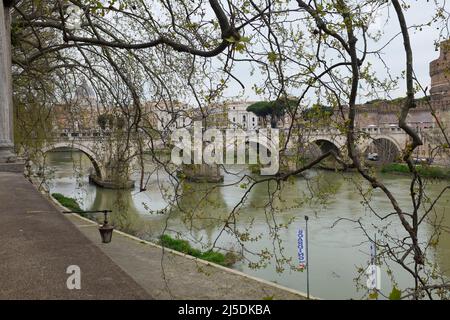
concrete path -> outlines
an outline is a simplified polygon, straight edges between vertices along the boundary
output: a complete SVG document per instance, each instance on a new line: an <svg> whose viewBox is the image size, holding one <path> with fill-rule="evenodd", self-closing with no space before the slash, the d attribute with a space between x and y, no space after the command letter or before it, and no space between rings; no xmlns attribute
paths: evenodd
<svg viewBox="0 0 450 320"><path fill-rule="evenodd" d="M144 290L106 255L42 195L21 174L0 172L0 299L151 299L150 295ZM78 265L81 270L81 290L68 290L66 283L69 276L66 271L69 265Z"/></svg>
<svg viewBox="0 0 450 320"><path fill-rule="evenodd" d="M97 225L93 222L75 215L61 213L58 206L42 195L21 174L0 172L0 299L194 299L252 299L259 300L269 297L276 299L305 299L303 294L260 279L253 278L239 272L209 263L169 250L162 250L159 246L116 232L111 243L107 244L101 243ZM66 270L69 265L78 265L81 270L81 290L69 290L66 285L67 277Z"/></svg>
<svg viewBox="0 0 450 320"><path fill-rule="evenodd" d="M93 242L116 263L131 276L139 284L156 299L248 299L261 300L267 297L273 297L273 299L305 299L305 296L293 290L285 288L264 280L253 278L234 270L210 264L182 254L181 253L164 250L164 256L162 249L158 246L114 231L112 242L108 244L101 243L96 224L88 220L75 215L66 216Z"/></svg>

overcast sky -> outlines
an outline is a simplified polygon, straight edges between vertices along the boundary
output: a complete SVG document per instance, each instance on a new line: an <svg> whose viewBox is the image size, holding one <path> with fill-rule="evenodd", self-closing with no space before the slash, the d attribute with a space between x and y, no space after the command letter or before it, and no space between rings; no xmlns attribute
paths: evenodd
<svg viewBox="0 0 450 320"><path fill-rule="evenodd" d="M434 25L430 27L424 27L422 31L415 31L410 28L410 33L414 54L414 64L416 75L424 87L429 86L430 82L429 71L429 63L433 60L438 58L439 52L435 51L434 42L439 39L439 32ZM384 59L390 68L393 75L399 76L405 68L405 54L402 37L400 35L388 46L384 50ZM432 1L420 0L407 1L412 7L406 12L406 18L409 26L421 24L425 21L429 21L433 14L435 6ZM376 24L371 28L381 28L384 32L383 40L378 43L369 43L369 50L377 49L395 34L400 31L398 22L396 18L395 13L391 7L390 12L384 12L384 16L378 18ZM244 99L249 100L261 100L264 98L256 95L252 89L253 84L259 80L257 76L250 76L250 68L241 66L234 72L245 85ZM235 96L238 92L242 92L241 88L237 83L233 81L226 92L225 96ZM401 81L397 90L390 93L393 98L405 96L405 82ZM386 72L382 64L372 59L377 76L385 76ZM439 2L446 5L447 11L450 11L450 4L444 0ZM364 103L366 98L360 97L359 103ZM387 17L390 17L388 24L383 26Z"/></svg>

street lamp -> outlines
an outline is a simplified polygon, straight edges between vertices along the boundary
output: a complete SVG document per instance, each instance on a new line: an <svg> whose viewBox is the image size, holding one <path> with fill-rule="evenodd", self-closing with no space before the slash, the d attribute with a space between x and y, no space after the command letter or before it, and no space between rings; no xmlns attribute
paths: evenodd
<svg viewBox="0 0 450 320"><path fill-rule="evenodd" d="M103 213L104 215L104 219L103 223L99 228L99 230L102 240L103 243L110 243L112 238L112 235L114 228L113 226L109 224L108 218L107 215L113 211L111 210L96 210L92 211L63 211L63 213L75 213L80 214L85 213L83 214L90 213Z"/></svg>
<svg viewBox="0 0 450 320"><path fill-rule="evenodd" d="M105 210L103 211L104 215L104 219L103 226L102 224L99 228L99 230L102 240L103 243L110 243L111 241L112 235L114 228L111 224L110 226L107 219L107 216L108 212L113 212L110 210Z"/></svg>

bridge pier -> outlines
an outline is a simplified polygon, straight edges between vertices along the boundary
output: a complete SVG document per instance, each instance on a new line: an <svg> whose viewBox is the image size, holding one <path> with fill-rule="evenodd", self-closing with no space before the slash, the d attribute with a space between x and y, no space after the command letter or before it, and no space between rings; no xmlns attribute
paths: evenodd
<svg viewBox="0 0 450 320"><path fill-rule="evenodd" d="M89 177L89 182L103 188L108 189L133 189L135 186L135 181L133 180L118 181L112 180L105 180L99 177L95 174L90 174Z"/></svg>
<svg viewBox="0 0 450 320"><path fill-rule="evenodd" d="M183 164L180 171L178 171L178 176L187 180L191 182L199 182L216 183L223 182L224 177L221 175L219 166L216 164L212 165L206 164Z"/></svg>
<svg viewBox="0 0 450 320"><path fill-rule="evenodd" d="M299 168L300 168L302 161L301 154L298 150L294 149L288 149L284 152L280 153L280 158L279 162L280 164L279 173L283 174L295 171Z"/></svg>
<svg viewBox="0 0 450 320"><path fill-rule="evenodd" d="M99 166L94 165L96 171L89 175L89 182L103 188L110 189L132 189L135 185L135 181L130 179L130 169L131 163L128 161L123 163L114 159L110 160L102 163L104 164Z"/></svg>

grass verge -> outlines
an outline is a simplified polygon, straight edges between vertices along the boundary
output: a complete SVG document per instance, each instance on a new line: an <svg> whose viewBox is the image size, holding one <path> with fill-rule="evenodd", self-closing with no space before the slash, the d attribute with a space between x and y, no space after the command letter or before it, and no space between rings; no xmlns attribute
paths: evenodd
<svg viewBox="0 0 450 320"><path fill-rule="evenodd" d="M450 169L443 168L434 166L427 166L417 165L416 167L418 172L421 176L429 178L442 179L450 179ZM382 166L381 172L386 173L398 173L409 174L410 172L408 166L405 164L394 163L390 164Z"/></svg>
<svg viewBox="0 0 450 320"><path fill-rule="evenodd" d="M90 218L81 208L78 203L76 199L64 196L63 194L57 193L52 193L52 197L56 199L60 204L70 210L79 213L81 216L85 217Z"/></svg>
<svg viewBox="0 0 450 320"><path fill-rule="evenodd" d="M211 250L203 252L200 250L192 247L188 241L179 239L175 239L168 235L161 235L159 243L164 247L172 249L176 251L184 253L200 259L215 263L223 266L230 267L239 260L236 254L229 252L225 254L215 251Z"/></svg>

